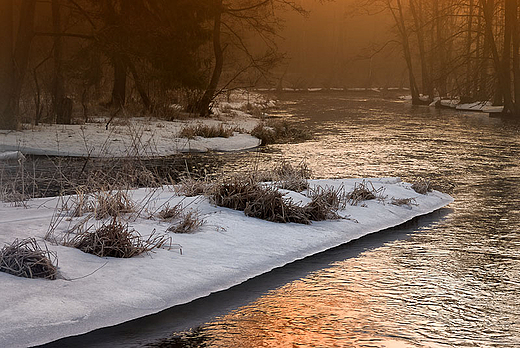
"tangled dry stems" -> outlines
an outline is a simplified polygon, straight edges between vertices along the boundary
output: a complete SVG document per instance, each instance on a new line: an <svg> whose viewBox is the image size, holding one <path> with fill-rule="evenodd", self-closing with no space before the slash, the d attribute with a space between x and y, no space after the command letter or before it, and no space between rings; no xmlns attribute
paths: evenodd
<svg viewBox="0 0 520 348"><path fill-rule="evenodd" d="M162 210L157 213L157 217L162 220L165 221L171 221L181 216L183 210L182 205L178 204L174 206L170 207L168 203Z"/></svg>
<svg viewBox="0 0 520 348"><path fill-rule="evenodd" d="M182 216L179 222L169 227L168 230L169 232L185 234L194 232L204 224L204 220L200 218L199 213L191 211Z"/></svg>
<svg viewBox="0 0 520 348"><path fill-rule="evenodd" d="M212 138L219 137L228 138L232 136L236 132L243 132L243 130L237 127L226 127L222 124L216 125L211 126L203 124L199 124L192 126L186 126L180 131L179 136L185 138L192 139L197 136L200 136L206 138Z"/></svg>
<svg viewBox="0 0 520 348"><path fill-rule="evenodd" d="M12 244L4 246L0 251L0 271L8 273L19 277L32 278L41 278L53 280L57 277L57 255L46 248L42 249L34 238L20 240L15 240Z"/></svg>
<svg viewBox="0 0 520 348"><path fill-rule="evenodd" d="M293 123L286 120L270 120L265 123L258 124L251 132L251 134L261 140L261 145L267 145L277 143L281 143L301 141L312 139L312 135L309 131L297 126Z"/></svg>
<svg viewBox="0 0 520 348"><path fill-rule="evenodd" d="M273 171L274 175L274 180L272 180L276 182L277 187L297 192L300 192L308 189L309 187L308 178L309 180L311 174L310 170L305 162L301 162L298 166L292 166L289 162L283 161L276 166Z"/></svg>
<svg viewBox="0 0 520 348"><path fill-rule="evenodd" d="M203 195L211 191L213 183L206 178L202 179L196 179L190 176L184 176L180 181L175 187L175 190L177 194L189 197L194 197L199 195Z"/></svg>
<svg viewBox="0 0 520 348"><path fill-rule="evenodd" d="M403 205L410 206L415 205L417 206L416 200L413 198L401 198L399 199L392 197L391 202L391 204L398 206L405 206Z"/></svg>
<svg viewBox="0 0 520 348"><path fill-rule="evenodd" d="M156 248L171 247L171 238L164 235L157 235L154 231L147 239L143 239L138 232L119 222L114 218L110 223L104 224L94 232L85 231L78 234L69 242L72 246L86 253L92 254L101 257L129 258L143 253L151 251Z"/></svg>
<svg viewBox="0 0 520 348"><path fill-rule="evenodd" d="M412 188L415 191L420 194L422 194L424 195L432 191L432 187L431 183L427 180L423 179L419 179L419 180L414 183L413 182Z"/></svg>
<svg viewBox="0 0 520 348"><path fill-rule="evenodd" d="M367 182L364 180L360 183L355 183L353 191L347 194L347 198L349 203L354 206L358 205L361 202L368 200L372 200L377 198L379 199L383 199L384 188L382 187L376 189L371 182Z"/></svg>
<svg viewBox="0 0 520 348"><path fill-rule="evenodd" d="M341 209L344 209L348 200L347 195L343 186L336 188L327 186L323 187L319 186L309 190L309 197L311 198L311 202L306 207L308 211L309 219L316 221L321 221L340 218L337 212Z"/></svg>
<svg viewBox="0 0 520 348"><path fill-rule="evenodd" d="M82 191L78 191L71 199L71 207L68 208L72 217L80 217L87 213L93 213L95 218L99 220L110 217L118 217L122 215L135 212L136 205L128 195L127 191L117 190L103 190L91 193L86 193Z"/></svg>
<svg viewBox="0 0 520 348"><path fill-rule="evenodd" d="M233 178L219 185L212 196L213 201L216 205L233 209L243 211L246 216L254 217L272 222L285 223L291 222L305 224L309 224L313 221L319 221L340 218L336 211L340 208L342 199L337 194L339 192L332 189L316 189L311 196L311 202L304 206L296 204L290 199L284 198L282 193L272 186L263 186L256 182L250 179L245 180L243 179Z"/></svg>

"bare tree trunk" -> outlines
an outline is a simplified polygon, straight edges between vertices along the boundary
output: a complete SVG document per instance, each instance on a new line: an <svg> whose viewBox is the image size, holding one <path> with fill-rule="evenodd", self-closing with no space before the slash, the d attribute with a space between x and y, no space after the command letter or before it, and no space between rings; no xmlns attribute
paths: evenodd
<svg viewBox="0 0 520 348"><path fill-rule="evenodd" d="M194 111L204 117L208 116L210 112L210 106L212 101L215 96L222 71L224 62L224 51L221 42L221 21L223 8L222 7L222 0L215 0L215 12L213 34L213 46L215 58L215 65L212 76L203 96L196 107Z"/></svg>
<svg viewBox="0 0 520 348"><path fill-rule="evenodd" d="M441 96L445 96L447 93L447 88L446 65L446 47L443 36L442 32L442 28L444 24L442 18L438 0L432 2L434 3L433 9L436 27L436 38L437 54L439 58L439 62L438 67L439 67L438 78L438 89Z"/></svg>
<svg viewBox="0 0 520 348"><path fill-rule="evenodd" d="M432 97L433 92L430 81L430 75L427 66L425 44L424 36L424 32L422 16L422 6L419 2L419 12L417 9L414 0L409 0L409 4L410 8L414 21L418 43L420 61L421 65L422 87L424 93Z"/></svg>
<svg viewBox="0 0 520 348"><path fill-rule="evenodd" d="M64 97L64 81L62 69L62 36L60 35L62 31L61 27L61 23L60 0L52 0L52 10L53 32L57 34L54 38L54 52L53 56L54 60L54 71L52 87L52 99L53 113L56 118L56 123L61 124L71 124L71 116L64 104L65 104Z"/></svg>
<svg viewBox="0 0 520 348"><path fill-rule="evenodd" d="M16 129L17 125L17 118L16 111L13 104L13 92L12 88L14 83L15 76L14 67L13 44L13 0L5 0L0 13L0 99L0 129Z"/></svg>
<svg viewBox="0 0 520 348"><path fill-rule="evenodd" d="M519 53L520 45L520 41L519 8L518 10L519 5L518 0L513 0L512 9L513 28L512 32L513 50L513 72L514 84L513 82L514 90L514 104L515 108L514 113L517 117L520 117L520 58Z"/></svg>
<svg viewBox="0 0 520 348"><path fill-rule="evenodd" d="M4 0L6 11L1 11L0 16L2 33L0 33L0 43L2 43L0 51L1 62L0 72L10 84L4 81L0 82L0 89L7 90L6 96L0 98L0 128L5 129L16 129L18 126L18 114L19 102L29 58L31 44L34 33L34 20L36 0L22 0L16 41L13 48L13 23L14 9L12 0ZM10 72L5 69L10 69Z"/></svg>
<svg viewBox="0 0 520 348"><path fill-rule="evenodd" d="M138 73L134 63L127 57L126 58L126 62L131 74L132 74L134 81L135 86L140 96L146 111L150 111L152 108L152 103L149 96L147 92L146 92L141 79Z"/></svg>
<svg viewBox="0 0 520 348"><path fill-rule="evenodd" d="M127 67L126 63L124 59L120 54L116 54L113 58L114 76L114 82L112 92L112 96L110 106L118 109L124 107L126 102L126 95L127 73Z"/></svg>
<svg viewBox="0 0 520 348"><path fill-rule="evenodd" d="M387 0L387 7L391 12L394 19L400 35L403 53L407 67L410 89L412 97L412 104L419 104L421 103L417 86L413 70L413 64L408 35L404 19L402 5L400 0L397 0L397 9L392 8L394 7Z"/></svg>
<svg viewBox="0 0 520 348"><path fill-rule="evenodd" d="M465 91L465 95L469 97L470 96L474 96L472 89L472 69L473 65L472 56L472 48L473 38L472 34L473 30L474 4L474 0L470 0L469 5L468 14L466 46L466 72Z"/></svg>

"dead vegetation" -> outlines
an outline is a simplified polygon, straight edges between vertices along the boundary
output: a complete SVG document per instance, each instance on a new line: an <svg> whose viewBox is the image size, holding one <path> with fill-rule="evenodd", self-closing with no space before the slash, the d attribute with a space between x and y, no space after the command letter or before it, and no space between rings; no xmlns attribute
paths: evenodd
<svg viewBox="0 0 520 348"><path fill-rule="evenodd" d="M165 221L171 221L181 216L183 208L180 204L170 207L170 205L166 203L166 206L157 213L157 216L160 220Z"/></svg>
<svg viewBox="0 0 520 348"><path fill-rule="evenodd" d="M222 124L210 126L203 124L199 124L185 127L179 132L179 136L185 138L192 139L198 136L206 138L212 138L219 137L228 138L232 136L236 132L245 132L238 127L227 127Z"/></svg>
<svg viewBox="0 0 520 348"><path fill-rule="evenodd" d="M32 278L41 278L53 280L57 277L57 257L55 253L50 251L46 248L42 249L34 238L20 240L15 240L12 244L4 246L0 251L0 271L8 273L19 277Z"/></svg>
<svg viewBox="0 0 520 348"><path fill-rule="evenodd" d="M419 180L413 183L412 185L412 189L418 193L424 195L433 190L432 186L430 182L430 181L423 179L419 179Z"/></svg>
<svg viewBox="0 0 520 348"><path fill-rule="evenodd" d="M111 217L119 217L122 215L135 212L136 208L136 203L132 201L126 190L103 190L95 192L87 193L80 191L70 199L70 207L67 207L72 217L80 217L87 213L93 213L94 217L99 220Z"/></svg>
<svg viewBox="0 0 520 348"><path fill-rule="evenodd" d="M306 163L302 161L298 166L292 166L289 162L281 161L274 167L273 174L274 180L277 187L297 192L300 192L308 189L309 185L308 180L310 177L311 172Z"/></svg>
<svg viewBox="0 0 520 348"><path fill-rule="evenodd" d="M171 238L165 235L157 235L154 231L147 239L143 239L139 233L114 218L110 223L104 224L93 232L87 230L77 234L69 243L72 246L86 253L92 254L101 257L129 258L157 248L170 247L172 243Z"/></svg>
<svg viewBox="0 0 520 348"><path fill-rule="evenodd" d="M415 199L413 198L401 198L399 199L392 197L391 202L391 204L398 206L412 206L412 205L416 206L418 205Z"/></svg>
<svg viewBox="0 0 520 348"><path fill-rule="evenodd" d="M196 211L189 211L188 213L181 215L180 220L175 224L174 224L167 229L168 232L184 234L192 233L202 226L205 222Z"/></svg>
<svg viewBox="0 0 520 348"><path fill-rule="evenodd" d="M283 194L275 187L262 185L250 179L232 178L218 185L213 194L212 199L216 205L237 210L244 211L245 215L273 222L284 223L295 222L293 223L309 224L313 221L320 221L328 219L335 219L339 218L337 211L342 207L341 203L345 200L338 196L340 190L316 188L311 195L311 202L304 206L299 205L295 203L290 199L284 198Z"/></svg>
<svg viewBox="0 0 520 348"><path fill-rule="evenodd" d="M297 126L296 124L284 119L280 120L270 120L259 124L251 131L251 135L261 140L261 145L266 145L278 143L285 143L303 141L312 139L312 134L307 130Z"/></svg>
<svg viewBox="0 0 520 348"><path fill-rule="evenodd" d="M321 221L332 219L337 219L341 218L337 213L340 209L344 209L346 207L347 197L343 186L337 188L331 187L323 187L319 186L309 190L309 197L311 198L311 202L306 206L307 210L307 214L310 220Z"/></svg>
<svg viewBox="0 0 520 348"><path fill-rule="evenodd" d="M199 179L195 178L190 175L182 177L178 183L175 187L175 192L180 195L183 195L189 197L193 197L206 194L206 193L211 191L212 186L214 183L207 178Z"/></svg>
<svg viewBox="0 0 520 348"><path fill-rule="evenodd" d="M371 182L367 182L364 180L360 183L356 183L353 190L346 195L349 204L355 206L364 201L377 199L384 200L384 188L382 187L376 189Z"/></svg>

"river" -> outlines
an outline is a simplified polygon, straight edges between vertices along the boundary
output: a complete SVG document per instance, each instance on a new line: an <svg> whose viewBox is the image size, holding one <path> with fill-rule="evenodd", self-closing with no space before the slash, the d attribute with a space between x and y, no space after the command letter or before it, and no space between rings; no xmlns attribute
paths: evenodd
<svg viewBox="0 0 520 348"><path fill-rule="evenodd" d="M315 178L401 176L405 181L424 176L456 199L449 207L396 228L378 233L286 266L227 290L156 315L75 338L58 341L48 346L123 347L321 347L520 347L520 123L488 117L484 114L414 107L405 102L372 95L329 93L286 94L271 115L300 122L314 132L315 139L300 143L272 145L258 152L219 155L218 166L225 171L247 170L252 162L265 163L282 158L295 164L306 161Z"/></svg>

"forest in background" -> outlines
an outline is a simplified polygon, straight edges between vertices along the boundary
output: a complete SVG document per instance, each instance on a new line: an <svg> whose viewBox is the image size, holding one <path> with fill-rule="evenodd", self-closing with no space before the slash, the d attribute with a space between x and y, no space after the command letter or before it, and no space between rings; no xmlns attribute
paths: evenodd
<svg viewBox="0 0 520 348"><path fill-rule="evenodd" d="M320 87L410 87L414 104L424 103L424 97L458 97L463 101L491 100L497 105L504 105L506 114L520 116L519 0L445 0L431 1L409 0L340 0L334 1L302 0L130 0L1 0L0 9L0 129L17 129L21 123L71 123L73 115L80 115L85 120L101 107L113 116L122 112L168 114L173 104L182 106L185 111L208 117L214 97L225 90L241 87L297 88Z"/></svg>

